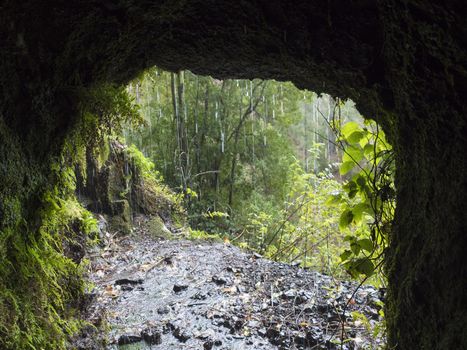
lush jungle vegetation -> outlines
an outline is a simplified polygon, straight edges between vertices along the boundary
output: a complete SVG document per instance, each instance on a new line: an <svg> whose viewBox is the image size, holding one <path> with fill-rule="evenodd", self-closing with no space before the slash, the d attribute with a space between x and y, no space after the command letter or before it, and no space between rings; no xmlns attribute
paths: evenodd
<svg viewBox="0 0 467 350"><path fill-rule="evenodd" d="M299 264L341 277L348 273L355 277L372 278L373 282L384 283L381 267L395 206L394 167L392 148L376 123L362 118L351 102L300 90L290 83L258 80L221 80L195 75L188 71L172 73L153 68L129 85L127 90L139 107L144 121L139 128L126 128L124 132L127 143L134 144L151 160L170 186L183 195L192 235L196 237L208 237L215 235L263 254L272 259Z"/></svg>

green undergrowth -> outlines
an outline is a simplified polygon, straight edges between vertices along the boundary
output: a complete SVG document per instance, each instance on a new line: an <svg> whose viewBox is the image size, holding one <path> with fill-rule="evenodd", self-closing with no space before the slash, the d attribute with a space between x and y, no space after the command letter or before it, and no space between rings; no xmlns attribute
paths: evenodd
<svg viewBox="0 0 467 350"><path fill-rule="evenodd" d="M79 330L80 325L79 314L74 306L80 299L85 289L85 283L81 277L84 263L79 264L64 255L64 240L73 240L75 235L83 234L89 236L97 230L96 222L92 215L79 204L74 196L75 180L72 168L65 166L63 160L55 162L50 173L55 186L44 192L40 209L37 214L37 220L40 224L38 230L32 231L19 212L16 226L7 228L0 232L0 277L0 349L65 349L67 338Z"/></svg>
<svg viewBox="0 0 467 350"><path fill-rule="evenodd" d="M151 196L152 204L163 203L168 207L170 207L174 215L185 213L182 204L182 195L174 192L165 184L162 176L155 168L155 164L140 151L134 144L126 148L126 153L130 161L136 169L137 174L134 174L141 179L139 186L144 187L145 195ZM157 212L157 207L153 209Z"/></svg>
<svg viewBox="0 0 467 350"><path fill-rule="evenodd" d="M2 218L0 225L0 349L5 350L46 350L67 349L68 339L82 327L79 308L87 285L82 276L87 261L82 261L80 252L74 258L71 250L83 248L83 242L77 242L84 239L84 244L92 238L97 229L96 221L89 212L82 207L75 197L76 180L74 172L75 164L84 162L86 145L99 145L98 139L118 128L119 120L125 121L135 115L131 101L124 93L124 89L109 85L82 92L81 100L86 101L79 108L78 122L66 136L56 158L43 159L43 164L29 163L23 148L28 147L27 140L10 139L8 152L15 155L15 163L8 164L8 168L0 168L2 178L8 179L0 193L0 214ZM9 135L4 126L0 125L0 135ZM18 174L11 174L11 169L16 169ZM0 148L0 155L6 152L4 148ZM30 203L25 202L24 198L29 198Z"/></svg>
<svg viewBox="0 0 467 350"><path fill-rule="evenodd" d="M134 144L125 148L125 153L128 160L134 170L131 181L134 188L133 191L138 199L140 208L139 209L144 213L152 215L162 214L170 218L174 226L181 227L186 224L186 214L183 205L183 194L174 192L166 185L162 176L156 169L155 164L140 151Z"/></svg>
<svg viewBox="0 0 467 350"><path fill-rule="evenodd" d="M188 239L193 240L205 240L217 242L221 242L222 240L222 236L216 233L209 233L205 231L201 230L197 230L189 228L188 233Z"/></svg>

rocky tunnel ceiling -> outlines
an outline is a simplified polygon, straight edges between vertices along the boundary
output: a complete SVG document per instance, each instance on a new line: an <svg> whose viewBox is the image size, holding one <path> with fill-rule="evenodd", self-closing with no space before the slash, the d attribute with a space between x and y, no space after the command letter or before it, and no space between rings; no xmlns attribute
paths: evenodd
<svg viewBox="0 0 467 350"><path fill-rule="evenodd" d="M402 349L445 349L467 343L462 327L467 323L466 281L457 277L467 275L463 256L467 248L463 207L466 202L466 139L467 43L466 12L464 0L441 3L421 1L290 1L268 0L246 1L181 0L159 1L73 1L3 1L0 7L1 38L0 99L0 153L2 165L0 173L2 201L13 193L20 193L21 203L32 213L36 202L31 200L47 180L44 160L54 152L78 117L79 91L106 82L126 83L146 68L156 65L169 70L189 69L198 74L208 74L221 78L269 78L293 81L298 87L353 99L362 113L381 122L392 138L397 152L398 205L388 262L389 283L388 322L390 343ZM4 228L11 221L5 208L0 210Z"/></svg>
<svg viewBox="0 0 467 350"><path fill-rule="evenodd" d="M172 1L160 2L104 1L71 3L46 6L41 2L24 2L20 5L5 6L2 12L8 26L6 34L9 55L14 54L17 72L20 76L43 77L42 85L49 80L58 93L68 95L73 87L93 84L104 81L127 82L143 69L155 65L170 70L189 69L196 73L219 77L256 78L291 80L299 87L319 92L327 92L337 96L351 98L359 103L360 110L367 116L373 116L381 106L381 100L388 106L392 106L392 97L384 76L383 45L383 30L377 4L371 0L346 4L336 1L326 3L303 1L266 1ZM23 86L27 90L35 87ZM18 16L21 7L24 12Z"/></svg>

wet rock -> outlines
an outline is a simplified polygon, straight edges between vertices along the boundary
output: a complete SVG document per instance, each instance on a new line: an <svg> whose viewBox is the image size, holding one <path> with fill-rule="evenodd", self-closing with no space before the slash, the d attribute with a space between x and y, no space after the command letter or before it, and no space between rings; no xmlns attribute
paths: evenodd
<svg viewBox="0 0 467 350"><path fill-rule="evenodd" d="M192 337L185 331L180 328L181 327L176 327L172 334L176 338L181 342L184 343Z"/></svg>
<svg viewBox="0 0 467 350"><path fill-rule="evenodd" d="M216 275L212 277L212 281L216 284L219 285L223 285L227 284L227 279L221 276L218 276Z"/></svg>
<svg viewBox="0 0 467 350"><path fill-rule="evenodd" d="M136 343L141 341L142 339L142 337L138 335L121 335L118 339L118 345L124 345Z"/></svg>
<svg viewBox="0 0 467 350"><path fill-rule="evenodd" d="M214 342L212 341L208 341L203 344L203 349L206 350L211 350L213 348L214 344Z"/></svg>
<svg viewBox="0 0 467 350"><path fill-rule="evenodd" d="M319 340L318 342L319 337L315 337L315 334L312 332L296 332L294 339L295 344L305 347L311 347L315 346L319 344Z"/></svg>
<svg viewBox="0 0 467 350"><path fill-rule="evenodd" d="M371 348L368 332L351 321L351 311L360 311L373 322L372 317L377 317L379 295L375 288L364 286L355 293L356 284L352 282L337 282L325 275L262 259L255 259L235 247L218 244L183 241L156 241L135 236L124 241L126 245L105 254L105 260L99 258L91 263L100 266L93 271L106 269L107 273L93 276L99 297L111 280L122 279L122 272L126 280L137 281L141 275L140 267L159 262L144 279L144 294L137 291L141 284L122 283L119 290L128 289L120 298L103 298L111 329L110 338L119 339L119 329L134 329L149 346L162 340L164 350L179 350L184 342L187 348L216 350L235 349L249 350L322 349L340 350L340 345L325 342L332 337L338 342L340 337L340 315L346 310L344 317L348 322L343 339L354 339L344 345L349 349ZM345 308L348 298L354 295L355 300ZM165 263L164 257L171 257L171 264ZM115 346L106 350L117 350Z"/></svg>
<svg viewBox="0 0 467 350"><path fill-rule="evenodd" d="M136 285L141 284L145 281L142 279L135 279L121 278L123 279L118 279L113 283L116 285Z"/></svg>
<svg viewBox="0 0 467 350"><path fill-rule="evenodd" d="M203 300L207 299L208 296L207 293L199 292L197 293L191 297L191 299L196 300Z"/></svg>
<svg viewBox="0 0 467 350"><path fill-rule="evenodd" d="M188 285L184 284L176 284L173 286L173 290L175 293L179 293L187 289L188 289Z"/></svg>
<svg viewBox="0 0 467 350"><path fill-rule="evenodd" d="M271 328L267 329L266 335L270 342L274 345L281 345L282 341L282 335L280 331L274 328Z"/></svg>
<svg viewBox="0 0 467 350"><path fill-rule="evenodd" d="M171 310L170 309L168 306L162 306L158 308L157 309L157 313L160 315L164 315L170 313Z"/></svg>
<svg viewBox="0 0 467 350"><path fill-rule="evenodd" d="M162 343L162 333L161 329L157 328L149 328L147 329L146 329L141 332L141 336L144 341L150 345L158 345Z"/></svg>
<svg viewBox="0 0 467 350"><path fill-rule="evenodd" d="M286 291L281 294L281 298L287 300L293 301L294 304L300 304L304 303L311 298L311 294L308 292L303 290L297 291L293 289L289 289L291 290Z"/></svg>
<svg viewBox="0 0 467 350"><path fill-rule="evenodd" d="M104 216L100 214L97 215L98 226L98 230L99 238L103 238L104 237L106 232L107 232L108 223Z"/></svg>

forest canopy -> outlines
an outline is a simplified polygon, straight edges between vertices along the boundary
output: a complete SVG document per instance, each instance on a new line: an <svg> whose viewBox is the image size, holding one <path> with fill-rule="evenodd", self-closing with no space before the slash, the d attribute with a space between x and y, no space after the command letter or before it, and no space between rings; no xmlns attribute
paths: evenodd
<svg viewBox="0 0 467 350"><path fill-rule="evenodd" d="M126 128L124 134L127 143L134 144L152 161L167 183L183 195L192 235L198 237L216 236L254 250L270 258L313 268L342 277L349 271L354 277L371 275L380 270L395 207L394 170L392 150L383 133L376 123L362 118L351 101L344 101L297 88L292 83L260 80L220 80L183 71L173 74L153 67L126 87L139 107L144 123L138 128Z"/></svg>

